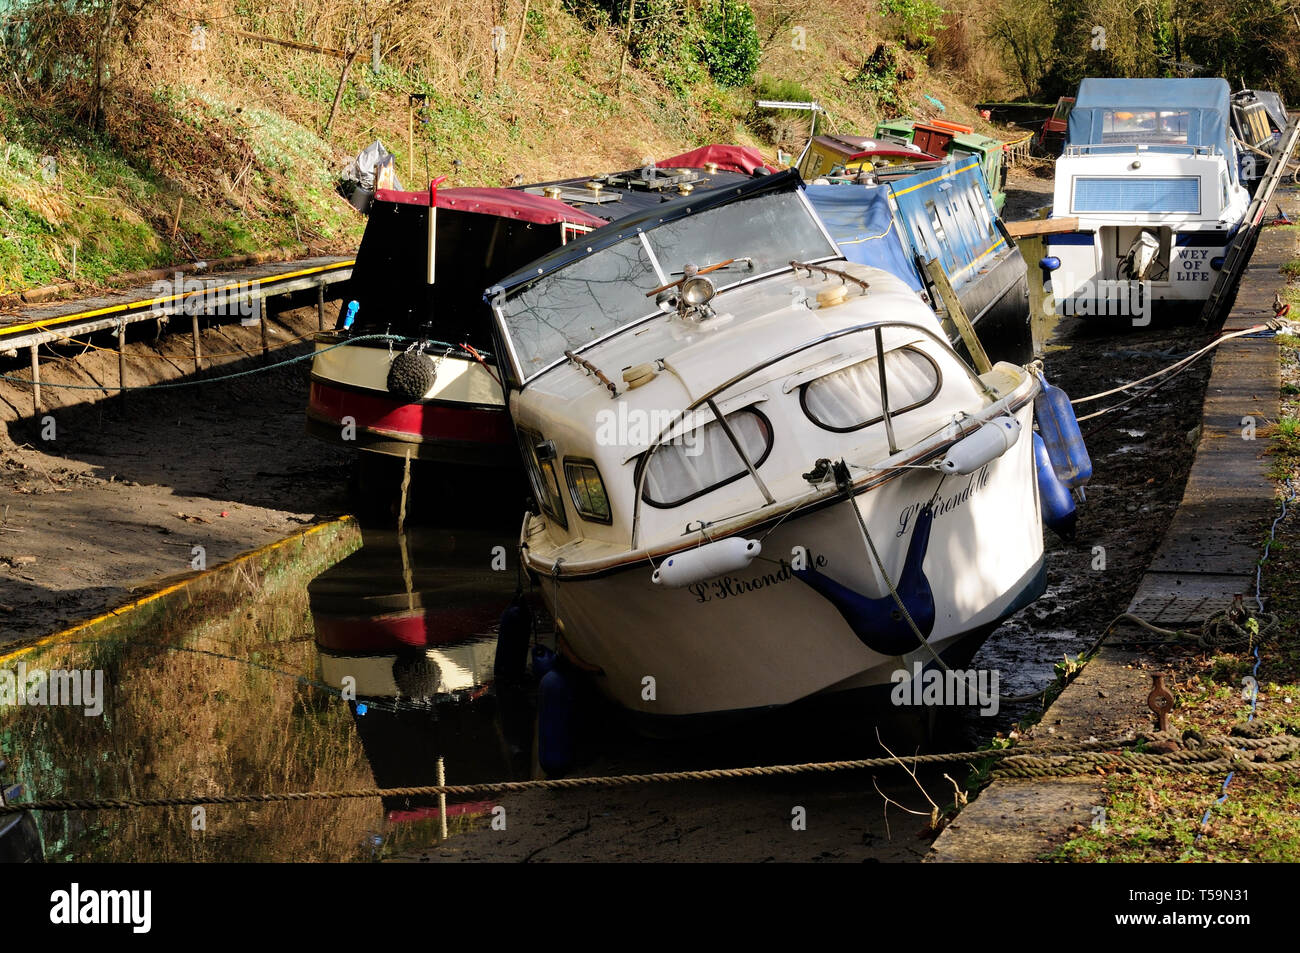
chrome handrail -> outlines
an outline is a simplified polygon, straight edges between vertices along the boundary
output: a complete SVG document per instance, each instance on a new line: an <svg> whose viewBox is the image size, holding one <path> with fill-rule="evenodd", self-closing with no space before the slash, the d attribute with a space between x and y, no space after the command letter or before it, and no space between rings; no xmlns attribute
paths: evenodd
<svg viewBox="0 0 1300 953"><path fill-rule="evenodd" d="M1131 151L1136 154L1157 151L1161 153L1216 156L1220 154L1216 146L1172 143L1120 143L1092 143L1068 145L1063 153L1064 157L1077 157L1089 154L1097 150L1097 154L1106 154L1099 150L1110 150L1109 154L1121 155Z"/></svg>
<svg viewBox="0 0 1300 953"><path fill-rule="evenodd" d="M767 358L713 388L691 403L663 427L651 445L641 455L634 504L630 549L636 550L639 533L639 519L650 459L662 445L668 433L690 414L702 406L712 405L716 418L728 434L769 506L775 502L722 417L717 413L715 400L718 395L748 377L798 353L851 334L891 327L904 327L924 334L953 356L980 390L987 396L996 399L997 395L957 353L948 340L924 326L901 320L875 320L828 333L790 348L775 356Z"/></svg>

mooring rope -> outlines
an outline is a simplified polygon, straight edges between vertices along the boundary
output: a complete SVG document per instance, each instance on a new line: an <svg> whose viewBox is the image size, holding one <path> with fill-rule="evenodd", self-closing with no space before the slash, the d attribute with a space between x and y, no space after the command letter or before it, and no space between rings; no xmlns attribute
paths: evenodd
<svg viewBox="0 0 1300 953"><path fill-rule="evenodd" d="M1300 737L1285 735L1262 738L1241 737L1211 738L1204 747L1165 754L1107 751L1147 739L1127 737L1107 740L1035 745L1025 747L823 762L635 774L527 780L458 785L434 785L331 791L252 793L245 794L41 800L0 805L0 816L28 811L71 811L312 801L383 797L461 796L516 793L533 790L566 790L683 782L732 780L959 762L1002 761L993 771L994 777L1029 778L1088 774L1107 769L1126 772L1159 770L1177 773L1219 773L1226 764L1238 772L1300 771L1300 760L1281 760L1300 753Z"/></svg>
<svg viewBox="0 0 1300 953"><path fill-rule="evenodd" d="M89 350L94 350L115 355L119 352L117 348L109 348L94 344L88 340L82 341L49 327L48 332L56 335L65 343L71 345L84 345L83 350L74 360L82 356ZM174 362L193 360L189 354L170 355L134 352L130 356L134 359L144 359L165 360ZM212 360L220 358L250 356L252 352L245 350L217 353L207 353L202 355L202 360ZM310 339L316 332L310 333L279 342L279 346L284 347Z"/></svg>
<svg viewBox="0 0 1300 953"><path fill-rule="evenodd" d="M1257 625L1257 631L1252 631L1232 618L1233 609L1218 611L1206 618L1198 630L1171 630L1156 626L1136 615L1129 613L1120 614L1113 622L1128 621L1162 637L1157 639L1111 641L1117 647L1168 646L1184 641L1193 642L1202 648L1230 652L1239 652L1274 641L1281 635L1281 620L1273 613L1244 610Z"/></svg>
<svg viewBox="0 0 1300 953"><path fill-rule="evenodd" d="M1127 391L1139 385L1162 376L1194 362L1219 345L1235 338L1267 330L1274 330L1273 325L1281 322L1268 322L1245 329L1228 333L1216 338L1208 344L1171 364L1146 376L1104 391L1071 400L1071 405L1075 406Z"/></svg>

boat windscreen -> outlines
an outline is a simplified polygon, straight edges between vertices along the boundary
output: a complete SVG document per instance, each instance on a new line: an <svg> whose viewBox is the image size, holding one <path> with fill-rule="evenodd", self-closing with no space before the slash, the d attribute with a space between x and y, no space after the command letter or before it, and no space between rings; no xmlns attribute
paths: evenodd
<svg viewBox="0 0 1300 953"><path fill-rule="evenodd" d="M762 193L664 222L592 252L532 282L514 288L499 308L521 383L563 358L565 350L576 349L659 311L647 293L681 275L687 263L703 268L731 259L751 258L753 264L738 262L710 274L719 291L755 277L787 269L791 260L821 260L838 253L797 190Z"/></svg>
<svg viewBox="0 0 1300 953"><path fill-rule="evenodd" d="M1075 104L1068 117L1068 146L1181 145L1215 148L1220 155L1231 155L1228 127L1230 117L1229 88L1225 80L1204 78L1152 79L1085 78L1081 81Z"/></svg>
<svg viewBox="0 0 1300 953"><path fill-rule="evenodd" d="M453 344L468 343L480 350L492 348L491 315L482 298L482 288L562 245L562 225L538 225L511 218L440 208L437 213L435 285L427 285L427 206L376 201L372 204L369 221L358 252L350 284L350 297L359 303L355 330L430 338Z"/></svg>
<svg viewBox="0 0 1300 953"><path fill-rule="evenodd" d="M1190 115L1188 111L1160 110L1101 110L1101 140L1102 144L1119 143L1148 143L1187 144Z"/></svg>

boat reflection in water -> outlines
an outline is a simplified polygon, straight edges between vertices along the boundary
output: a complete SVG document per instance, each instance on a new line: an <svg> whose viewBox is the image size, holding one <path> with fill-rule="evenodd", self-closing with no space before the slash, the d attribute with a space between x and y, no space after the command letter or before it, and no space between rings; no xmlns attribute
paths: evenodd
<svg viewBox="0 0 1300 953"><path fill-rule="evenodd" d="M519 690L498 692L492 687L496 624L515 594L516 576L513 552L496 560L511 559L506 571L493 570L494 549L503 539L483 531L417 529L406 533L366 528L362 548L316 578L308 587L318 652L320 679L347 699L377 788L425 786L438 783L439 760L445 767L447 784L466 784L522 778L530 775L532 718L530 702ZM437 796L384 798L385 819L392 824L438 819ZM493 801L458 799L446 807L448 818L470 817L490 812Z"/></svg>

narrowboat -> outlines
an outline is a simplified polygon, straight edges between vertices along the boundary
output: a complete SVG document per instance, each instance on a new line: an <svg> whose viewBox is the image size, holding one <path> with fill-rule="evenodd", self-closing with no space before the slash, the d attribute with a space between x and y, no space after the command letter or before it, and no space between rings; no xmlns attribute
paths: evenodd
<svg viewBox="0 0 1300 953"><path fill-rule="evenodd" d="M1059 156L1064 147L1068 125L1068 118L1075 102L1075 97L1061 96L1051 114L1043 123L1036 138L1036 144L1043 153L1054 158Z"/></svg>
<svg viewBox="0 0 1300 953"><path fill-rule="evenodd" d="M1268 165L1280 146L1283 132L1289 124L1289 117L1280 96L1274 92L1242 89L1232 94L1232 128L1244 151L1241 160L1241 179L1253 195Z"/></svg>
<svg viewBox="0 0 1300 953"><path fill-rule="evenodd" d="M1056 165L1052 218L1077 218L1077 230L1047 235L1045 267L1053 268L1050 282L1058 310L1063 314L1129 316L1139 325L1149 322L1154 305L1198 305L1186 311L1191 316L1209 296L1224 258L1251 201L1241 175L1241 153L1232 134L1230 86L1223 79L1086 79L1081 82L1070 117L1067 144Z"/></svg>
<svg viewBox="0 0 1300 953"><path fill-rule="evenodd" d="M307 416L309 432L326 441L374 453L458 465L517 469L518 459L493 352L489 311L479 295L482 288L597 227L682 195L741 182L771 171L754 149L712 147L672 159L668 165L512 188L459 188L409 192L377 190L349 284L347 311L338 328L316 334ZM688 168L683 162L699 160L700 169Z"/></svg>
<svg viewBox="0 0 1300 953"><path fill-rule="evenodd" d="M885 166L909 165L917 162L941 158L924 152L917 146L903 139L891 137L874 139L860 136L844 135L823 135L813 137L806 147L797 167L804 180L810 182L821 176L831 176L869 171Z"/></svg>
<svg viewBox="0 0 1300 953"><path fill-rule="evenodd" d="M1000 621L1037 598L1044 590L1043 539L1032 434L1039 379L1029 368L1003 362L979 376L955 353L934 313L904 281L888 272L845 260L791 170L668 202L595 231L486 289L495 316L501 372L538 507L521 526L520 551L555 620L558 648L648 734L670 734L703 721L747 716L811 697L853 692L882 699L914 670L963 665Z"/></svg>
<svg viewBox="0 0 1300 953"><path fill-rule="evenodd" d="M1000 212L1005 204L1008 166L1005 160L1005 145L1002 140L976 133L972 126L937 119L925 121L906 119L881 121L874 130L877 136L891 136L914 144L924 152L939 157L952 157L960 160L964 156L975 157L979 162L996 210Z"/></svg>
<svg viewBox="0 0 1300 953"><path fill-rule="evenodd" d="M309 432L325 440L371 452L455 464L509 466L517 456L491 351L491 332L486 308L474 290L606 222L554 199L511 190L484 188L440 190L433 186L427 192L376 191L349 284L348 314L339 328L316 334L307 415Z"/></svg>
<svg viewBox="0 0 1300 953"><path fill-rule="evenodd" d="M833 178L807 187L807 196L848 260L884 268L895 274L940 313L950 340L966 360L971 358L924 264L936 259L991 359L1022 363L1031 359L1034 351L1025 263L1018 247L1002 225L978 160L970 155L927 164L880 168L865 181L863 176Z"/></svg>

